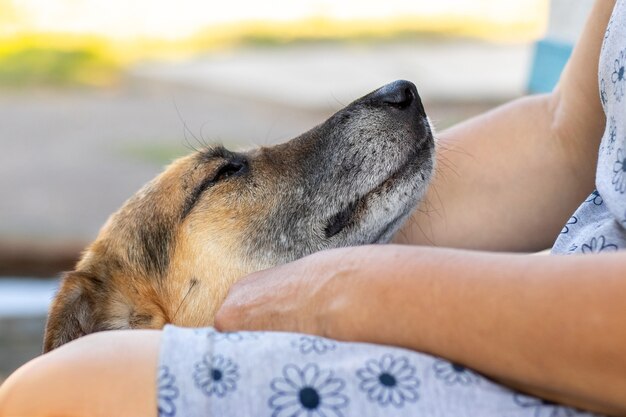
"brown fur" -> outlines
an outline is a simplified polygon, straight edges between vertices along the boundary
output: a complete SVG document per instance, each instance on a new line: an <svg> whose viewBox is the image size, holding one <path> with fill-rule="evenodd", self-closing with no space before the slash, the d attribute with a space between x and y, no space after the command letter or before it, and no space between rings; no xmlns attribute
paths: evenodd
<svg viewBox="0 0 626 417"><path fill-rule="evenodd" d="M233 153L220 147L207 149L177 160L160 175L145 186L108 220L73 271L65 274L59 291L51 307L43 350L48 351L88 333L110 329L145 328L158 329L169 323L185 326L211 326L216 311L234 280L251 272L285 262L325 248L387 241L421 196L432 169L433 137L414 86L403 84L388 90L381 89L353 103L323 124L288 143L241 153ZM398 94L399 87L408 98L410 106L401 107L389 102L389 94Z"/></svg>

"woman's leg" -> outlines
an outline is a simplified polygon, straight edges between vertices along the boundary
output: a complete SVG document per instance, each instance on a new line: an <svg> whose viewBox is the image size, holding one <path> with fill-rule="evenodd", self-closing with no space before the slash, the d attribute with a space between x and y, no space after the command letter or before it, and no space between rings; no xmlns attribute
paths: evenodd
<svg viewBox="0 0 626 417"><path fill-rule="evenodd" d="M346 343L300 334L259 332L219 333L212 328L186 329L169 326L163 331L124 331L104 332L84 337L30 362L10 377L0 389L0 416L155 416L167 417L182 416L362 417L387 416L460 417L464 416L499 417L580 417L591 415L513 392L469 370L440 359L407 350L366 344Z"/></svg>
<svg viewBox="0 0 626 417"><path fill-rule="evenodd" d="M448 417L478 416L485 417L581 417L591 415L514 392L479 375L468 369L434 357L403 349L360 343L342 343L318 337L293 333L255 332L220 333L211 328L187 329L167 326L162 336L157 385L159 417L190 416L353 417L399 416Z"/></svg>
<svg viewBox="0 0 626 417"><path fill-rule="evenodd" d="M155 380L162 331L137 331L115 331L92 334L74 341L27 363L8 378L0 388L0 417L26 416L33 417L43 416L124 417L157 416Z"/></svg>

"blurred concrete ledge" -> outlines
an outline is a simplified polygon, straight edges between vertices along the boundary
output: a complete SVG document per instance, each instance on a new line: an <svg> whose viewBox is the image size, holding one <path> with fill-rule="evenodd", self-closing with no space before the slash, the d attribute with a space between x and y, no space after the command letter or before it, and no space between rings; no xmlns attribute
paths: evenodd
<svg viewBox="0 0 626 417"><path fill-rule="evenodd" d="M498 44L469 40L454 39L414 43L395 42L363 45L347 43L240 49L233 51L218 52L184 62L167 63L149 62L135 66L129 71L135 77L183 84L240 97L245 97L302 108L334 108L338 102L345 104L381 85L397 79L407 79L416 83L423 99L442 101L503 101L525 94L532 57L532 44Z"/></svg>
<svg viewBox="0 0 626 417"><path fill-rule="evenodd" d="M0 238L0 276L17 276L40 277L48 278L58 276L61 271L72 270L86 244L79 242L65 241L53 243L40 243L23 240L17 240L5 241Z"/></svg>
<svg viewBox="0 0 626 417"><path fill-rule="evenodd" d="M0 279L0 325L4 319L8 318L25 317L46 317L50 303L59 284L59 280L39 279L30 279L10 277L5 277ZM1 337L4 338L4 333L0 332Z"/></svg>

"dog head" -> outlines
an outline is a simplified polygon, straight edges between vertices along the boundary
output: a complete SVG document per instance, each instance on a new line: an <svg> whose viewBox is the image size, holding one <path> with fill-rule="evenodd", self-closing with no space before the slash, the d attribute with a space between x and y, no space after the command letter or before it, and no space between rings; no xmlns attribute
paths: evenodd
<svg viewBox="0 0 626 417"><path fill-rule="evenodd" d="M167 323L188 326L211 326L216 311L232 283L248 273L294 260L320 250L337 247L387 242L413 210L425 190L433 169L434 141L432 131L415 86L408 81L395 81L357 100L335 114L322 124L284 144L242 152L233 152L221 147L209 148L177 160L124 204L104 225L96 241L89 246L74 271L66 274L49 313L44 345L45 352L87 333L110 329L160 328Z"/></svg>

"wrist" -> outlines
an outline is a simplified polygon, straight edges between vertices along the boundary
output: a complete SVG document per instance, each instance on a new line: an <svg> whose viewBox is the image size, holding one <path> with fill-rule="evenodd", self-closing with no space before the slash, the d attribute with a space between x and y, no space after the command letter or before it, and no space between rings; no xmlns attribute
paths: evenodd
<svg viewBox="0 0 626 417"><path fill-rule="evenodd" d="M316 259L315 264L325 268L323 275L327 277L321 299L320 327L324 336L340 340L407 346L408 342L403 339L408 328L414 328L413 317L423 317L428 308L425 304L429 302L427 283L422 274L416 274L415 271L424 271L429 263L430 255L426 256L421 248L392 245L373 245L338 249L319 253L323 260ZM415 341L416 334L412 334L411 342ZM424 249L430 254L432 250Z"/></svg>
<svg viewBox="0 0 626 417"><path fill-rule="evenodd" d="M374 245L336 251L337 257L330 263L333 274L328 286L325 308L328 313L325 319L326 336L336 339L399 346L431 353L441 337L440 322L445 319L445 311L440 307L446 303L440 299L447 269L461 253L457 251L395 245Z"/></svg>
<svg viewBox="0 0 626 417"><path fill-rule="evenodd" d="M311 256L312 267L317 268L317 276L324 276L323 288L319 295L318 304L320 308L318 312L320 332L323 336L338 340L351 341L362 341L364 327L368 320L367 300L371 298L371 261L376 258L377 252L368 246L361 246L335 249L320 252ZM322 272L318 268L323 268Z"/></svg>

